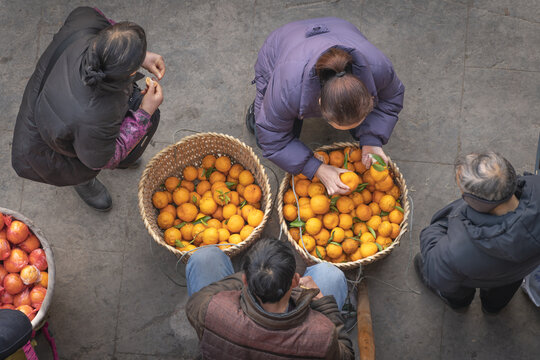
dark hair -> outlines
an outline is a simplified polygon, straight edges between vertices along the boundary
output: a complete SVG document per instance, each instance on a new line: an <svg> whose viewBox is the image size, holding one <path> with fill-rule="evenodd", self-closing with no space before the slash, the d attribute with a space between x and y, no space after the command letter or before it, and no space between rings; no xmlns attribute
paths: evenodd
<svg viewBox="0 0 540 360"><path fill-rule="evenodd" d="M290 246L286 242L275 239L264 239L257 242L249 251L246 255L242 267L245 273L247 279L248 289L264 303L274 303L282 299L289 289L296 270L296 264L293 251Z"/></svg>
<svg viewBox="0 0 540 360"><path fill-rule="evenodd" d="M146 55L147 44L144 30L137 24L130 22L120 22L102 30L91 40L83 61L83 80L86 85L93 86L105 83L111 85L123 83L129 79L131 74L139 68L142 64Z"/></svg>
<svg viewBox="0 0 540 360"><path fill-rule="evenodd" d="M500 154L493 152L487 152L485 153L474 153L462 156L456 159L455 164L455 172L460 187L465 193L469 193L485 200L501 200L509 197L515 192L517 184L517 176L515 170L509 161Z"/></svg>
<svg viewBox="0 0 540 360"><path fill-rule="evenodd" d="M344 50L337 48L331 48L320 56L315 66L316 72L321 84L321 91L320 104L322 116L328 121L334 122L340 125L351 125L366 117L372 111L373 105L371 99L371 95L364 84L356 77L352 73L352 56Z"/></svg>

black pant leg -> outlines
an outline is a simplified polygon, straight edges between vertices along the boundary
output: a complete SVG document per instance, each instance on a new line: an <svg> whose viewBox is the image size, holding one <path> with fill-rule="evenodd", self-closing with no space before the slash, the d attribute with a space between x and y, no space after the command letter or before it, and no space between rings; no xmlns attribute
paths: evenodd
<svg viewBox="0 0 540 360"><path fill-rule="evenodd" d="M439 292L439 293L447 302L449 306L455 309L462 308L470 305L473 300L475 295L476 289L474 288L461 287L455 292L451 293L447 293Z"/></svg>
<svg viewBox="0 0 540 360"><path fill-rule="evenodd" d="M509 302L522 283L522 279L513 283L499 287L486 289L480 289L480 296L483 308L488 312L494 313L498 312L504 308Z"/></svg>

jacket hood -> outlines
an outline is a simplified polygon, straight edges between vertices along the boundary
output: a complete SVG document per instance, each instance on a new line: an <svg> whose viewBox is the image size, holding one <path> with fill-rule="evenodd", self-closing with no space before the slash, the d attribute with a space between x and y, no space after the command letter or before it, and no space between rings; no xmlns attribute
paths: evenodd
<svg viewBox="0 0 540 360"><path fill-rule="evenodd" d="M465 228L472 239L474 245L482 251L494 257L512 262L522 262L532 257L540 255L540 176L524 176L519 179L516 194L519 200L519 205L515 210L501 216L496 216L478 212L465 204L461 209Z"/></svg>

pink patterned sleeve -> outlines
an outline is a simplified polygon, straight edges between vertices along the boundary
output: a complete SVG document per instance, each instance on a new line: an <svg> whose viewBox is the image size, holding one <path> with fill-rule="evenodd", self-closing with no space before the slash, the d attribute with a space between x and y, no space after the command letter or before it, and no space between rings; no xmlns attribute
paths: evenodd
<svg viewBox="0 0 540 360"><path fill-rule="evenodd" d="M147 112L140 108L136 111L132 111L130 110L121 125L119 134L116 140L116 147L114 156L110 160L102 169L115 169L121 161L126 158L144 136L147 132L151 125L150 116Z"/></svg>

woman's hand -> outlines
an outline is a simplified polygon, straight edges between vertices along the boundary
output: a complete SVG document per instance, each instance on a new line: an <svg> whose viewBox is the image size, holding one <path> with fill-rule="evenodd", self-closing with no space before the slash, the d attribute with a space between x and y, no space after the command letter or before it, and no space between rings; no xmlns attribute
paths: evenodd
<svg viewBox="0 0 540 360"><path fill-rule="evenodd" d="M163 95L162 88L156 80L153 80L148 82L145 90L141 91L141 94L144 94L144 96L141 103L140 108L147 112L149 115L153 115L153 114L158 108L161 104L163 100Z"/></svg>
<svg viewBox="0 0 540 360"><path fill-rule="evenodd" d="M162 79L165 72L165 64L163 59L161 55L147 51L142 67L154 75L155 75L158 80Z"/></svg>
<svg viewBox="0 0 540 360"><path fill-rule="evenodd" d="M349 170L339 168L329 165L321 164L315 174L325 186L329 195L331 196L335 194L345 194L351 191L351 189L341 181L340 176L341 173L348 172Z"/></svg>
<svg viewBox="0 0 540 360"><path fill-rule="evenodd" d="M388 159L381 147L364 145L363 147L362 145L362 162L368 170L371 166L372 162L374 161L370 155L371 154L375 154L381 156L382 159L386 162L388 162Z"/></svg>

